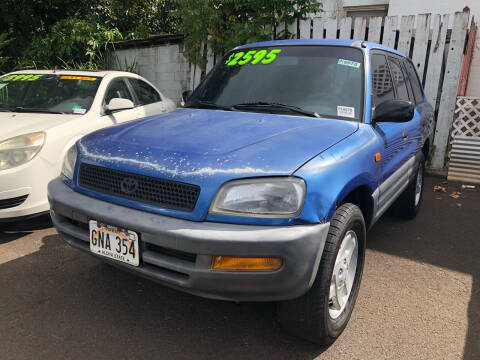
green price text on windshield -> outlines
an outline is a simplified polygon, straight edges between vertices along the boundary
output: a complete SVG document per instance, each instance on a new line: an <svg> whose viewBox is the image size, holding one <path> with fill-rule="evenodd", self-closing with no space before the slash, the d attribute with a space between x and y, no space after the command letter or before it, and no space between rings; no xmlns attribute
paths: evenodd
<svg viewBox="0 0 480 360"><path fill-rule="evenodd" d="M4 82L13 81L34 81L43 76L39 74L35 75L31 74L11 74L13 75L9 75L2 78L0 78L0 81Z"/></svg>
<svg viewBox="0 0 480 360"><path fill-rule="evenodd" d="M272 49L269 51L265 49L258 50L250 50L245 52L241 51L232 53L226 61L225 64L228 66L240 65L244 65L249 63L253 65L261 63L262 64L270 64L276 59L278 54L283 50L281 49Z"/></svg>

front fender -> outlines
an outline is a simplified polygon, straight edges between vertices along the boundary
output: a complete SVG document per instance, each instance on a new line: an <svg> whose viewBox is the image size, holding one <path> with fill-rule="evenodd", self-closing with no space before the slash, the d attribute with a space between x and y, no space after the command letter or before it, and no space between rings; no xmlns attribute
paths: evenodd
<svg viewBox="0 0 480 360"><path fill-rule="evenodd" d="M381 151L384 146L383 142L375 133L372 127L367 124L361 124L358 131L311 160L296 171L295 175L304 178L307 183L307 196L303 215L308 217L312 220L329 221L332 217L337 207L350 192L361 186L367 187L372 193L377 187L382 168L375 160L375 154Z"/></svg>

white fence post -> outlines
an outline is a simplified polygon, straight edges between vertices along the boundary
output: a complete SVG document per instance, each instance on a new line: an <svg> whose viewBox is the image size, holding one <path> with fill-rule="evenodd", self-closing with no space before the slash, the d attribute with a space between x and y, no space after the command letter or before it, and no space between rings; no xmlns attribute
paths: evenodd
<svg viewBox="0 0 480 360"><path fill-rule="evenodd" d="M413 52L412 56L412 60L417 70L419 76L422 81L423 77L425 65L426 53L428 43L428 39L430 31L430 14L422 14L417 16L417 21L415 33L415 40Z"/></svg>
<svg viewBox="0 0 480 360"><path fill-rule="evenodd" d="M415 19L414 14L409 16L403 16L401 17L399 38L397 50L403 53L407 56L409 56L410 47L412 35L412 31Z"/></svg>
<svg viewBox="0 0 480 360"><path fill-rule="evenodd" d="M396 33L398 25L398 17L396 16L390 16L385 18L384 30L382 42L383 45L393 48L395 47L396 35Z"/></svg>
<svg viewBox="0 0 480 360"><path fill-rule="evenodd" d="M431 43L428 66L427 71L424 89L425 94L427 99L434 108L436 107L438 92L443 60L446 36L449 20L449 15L443 15L443 18L439 15L434 15L433 29Z"/></svg>
<svg viewBox="0 0 480 360"><path fill-rule="evenodd" d="M354 28L353 39L356 40L365 40L366 28L366 18L364 17L356 17L354 20Z"/></svg>
<svg viewBox="0 0 480 360"><path fill-rule="evenodd" d="M347 40L351 39L352 22L352 18L350 17L344 17L346 18L342 18L339 23L340 30L340 34L339 38L342 39L347 39Z"/></svg>
<svg viewBox="0 0 480 360"><path fill-rule="evenodd" d="M444 79L443 83L442 92L435 133L434 144L435 150L432 160L432 167L436 169L442 169L444 166L444 159L447 148L447 144L450 130L453 120L453 116L455 105L459 76L461 68L465 40L469 17L469 12L456 12L454 18L454 22L449 47Z"/></svg>
<svg viewBox="0 0 480 360"><path fill-rule="evenodd" d="M369 24L368 37L368 41L378 43L380 43L381 31L381 29L383 17L370 17Z"/></svg>
<svg viewBox="0 0 480 360"><path fill-rule="evenodd" d="M317 17L313 19L313 24L312 22L313 28L313 34L312 38L315 39L323 39L324 25L324 19L322 18Z"/></svg>
<svg viewBox="0 0 480 360"><path fill-rule="evenodd" d="M326 29L326 38L329 39L336 39L337 35L337 18L330 18L328 19L327 19L325 27Z"/></svg>

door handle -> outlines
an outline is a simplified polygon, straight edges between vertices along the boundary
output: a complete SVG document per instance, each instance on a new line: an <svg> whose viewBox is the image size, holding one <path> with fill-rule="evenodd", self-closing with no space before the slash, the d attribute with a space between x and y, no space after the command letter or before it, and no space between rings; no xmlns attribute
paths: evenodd
<svg viewBox="0 0 480 360"><path fill-rule="evenodd" d="M403 140L406 140L408 137L408 131L403 131L402 136Z"/></svg>

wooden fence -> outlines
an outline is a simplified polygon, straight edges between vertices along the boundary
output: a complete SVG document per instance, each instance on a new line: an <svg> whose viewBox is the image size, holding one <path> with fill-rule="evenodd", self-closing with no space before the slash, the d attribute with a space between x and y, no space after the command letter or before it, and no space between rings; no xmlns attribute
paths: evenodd
<svg viewBox="0 0 480 360"><path fill-rule="evenodd" d="M404 16L375 17L335 18L315 18L299 21L288 27L294 38L335 39L343 39L366 40L379 43L394 48L410 57L415 65L422 81L427 99L437 110L437 124L435 132L434 151L432 162L432 167L440 169L444 167L444 155L447 149L449 134L452 124L460 73L470 17L468 12L459 12L449 15L427 14ZM191 66L190 83L192 89L199 84L201 71L197 66ZM216 57L210 50L207 57L207 72L214 66ZM453 16L453 25L447 33L449 21Z"/></svg>

